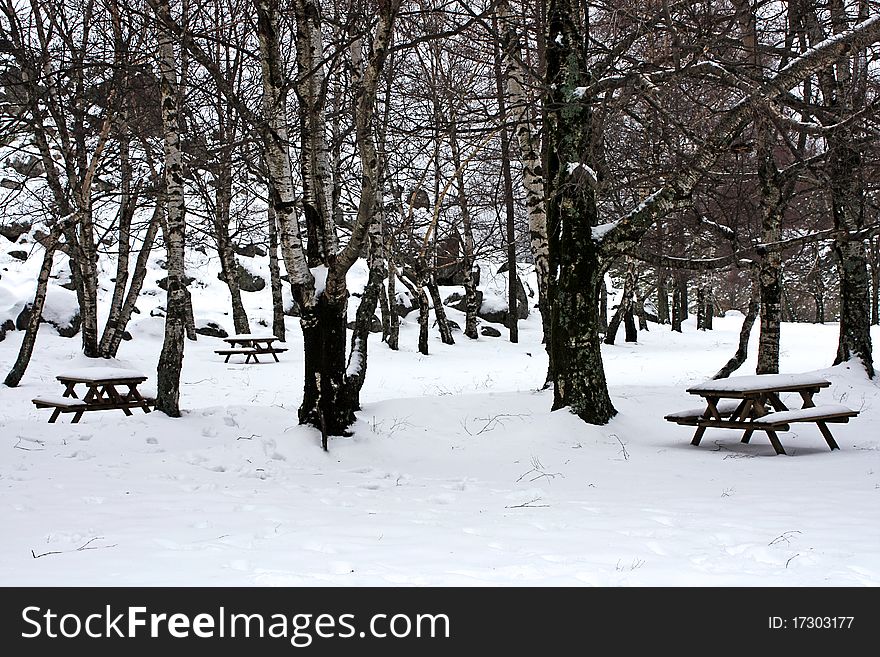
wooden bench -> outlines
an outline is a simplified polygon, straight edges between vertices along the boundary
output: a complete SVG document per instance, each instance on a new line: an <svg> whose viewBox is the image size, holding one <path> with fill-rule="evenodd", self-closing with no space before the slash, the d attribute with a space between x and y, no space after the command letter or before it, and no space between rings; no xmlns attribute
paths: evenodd
<svg viewBox="0 0 880 657"><path fill-rule="evenodd" d="M800 422L814 422L817 426L831 449L840 449L825 423L847 423L851 417L855 417L860 413L841 404L829 404L793 410L775 412L752 420L752 424L763 430L768 429L786 431L790 429L789 424ZM748 442L748 437L744 436L743 442Z"/></svg>
<svg viewBox="0 0 880 657"><path fill-rule="evenodd" d="M266 354L272 355L276 362L278 361L276 354L285 352L288 348L277 348L259 349L255 347L235 347L215 350L215 353L226 356L224 363L228 363L231 355L246 355L245 363L250 363L252 358L255 363L260 362L256 356Z"/></svg>
<svg viewBox="0 0 880 657"><path fill-rule="evenodd" d="M53 412L48 422L53 424L61 413L75 413L71 423L78 423L84 412L107 410L122 410L128 414L128 409L141 408L148 411L147 406L155 406L155 398L143 398L139 400L121 401L123 402L103 400L88 402L84 400L70 397L43 395L32 400L37 409L53 408Z"/></svg>
<svg viewBox="0 0 880 657"><path fill-rule="evenodd" d="M697 426L700 420L705 418L706 408L700 407L678 411L668 414L663 418L669 421L674 422L680 425L691 426ZM721 401L716 404L717 409L721 417L729 417L738 409L741 404L740 400L727 400Z"/></svg>

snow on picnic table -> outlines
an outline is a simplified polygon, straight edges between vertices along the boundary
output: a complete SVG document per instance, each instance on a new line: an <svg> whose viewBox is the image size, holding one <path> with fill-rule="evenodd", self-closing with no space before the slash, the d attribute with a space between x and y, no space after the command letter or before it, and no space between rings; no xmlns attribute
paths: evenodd
<svg viewBox="0 0 880 657"><path fill-rule="evenodd" d="M111 367L84 367L70 370L66 370L56 375L58 378L75 379L86 381L111 380L124 380L136 378L145 378L148 376L137 370Z"/></svg>
<svg viewBox="0 0 880 657"><path fill-rule="evenodd" d="M695 393L718 392L753 392L767 390L782 390L794 388L806 388L812 386L826 386L830 384L826 377L812 373L786 373L782 374L767 374L731 377L723 379L709 380L697 385L688 388L688 392Z"/></svg>
<svg viewBox="0 0 880 657"><path fill-rule="evenodd" d="M764 424L782 422L794 422L808 420L813 420L817 418L832 416L844 416L853 412L848 406L837 404L827 404L819 406L774 412L760 418L753 419L756 424Z"/></svg>

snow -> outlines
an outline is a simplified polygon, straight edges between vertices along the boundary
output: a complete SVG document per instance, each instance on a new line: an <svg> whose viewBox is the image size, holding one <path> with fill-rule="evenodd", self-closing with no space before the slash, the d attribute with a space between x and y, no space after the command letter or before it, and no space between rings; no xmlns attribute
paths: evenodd
<svg viewBox="0 0 880 657"><path fill-rule="evenodd" d="M138 370L109 367L98 367L85 367L67 370L64 370L55 376L63 378L89 380L98 380L127 379L147 376Z"/></svg>
<svg viewBox="0 0 880 657"><path fill-rule="evenodd" d="M329 269L325 266L321 265L310 269L311 272L315 280L315 296L318 297L322 294L326 286L326 281Z"/></svg>
<svg viewBox="0 0 880 657"><path fill-rule="evenodd" d="M598 225L592 228L591 234L593 241L600 242L620 223L617 221L611 222Z"/></svg>
<svg viewBox="0 0 880 657"><path fill-rule="evenodd" d="M273 340L277 338L271 334L261 334L247 333L245 334L240 334L230 335L224 340L229 341L235 341L256 340L258 341Z"/></svg>
<svg viewBox="0 0 880 657"><path fill-rule="evenodd" d="M362 345L361 339L359 337L355 342L354 349L351 353L350 359L345 373L346 377L354 377L359 375L362 369L363 359L360 349Z"/></svg>
<svg viewBox="0 0 880 657"><path fill-rule="evenodd" d="M480 308L480 312L485 313L494 313L506 311L508 310L508 302L507 298L497 293L494 294L486 292L484 295Z"/></svg>
<svg viewBox="0 0 880 657"><path fill-rule="evenodd" d="M814 425L802 424L781 436L789 456L779 456L761 435L744 444L730 430L708 429L700 447L691 446L692 429L662 420L665 414L695 403L687 388L711 376L736 350L741 317L715 318L713 331L698 331L689 319L681 335L654 324L633 344L602 345L607 377L618 415L606 426L588 426L566 410L551 412L552 391L540 389L547 366L538 312L519 324L519 344L483 337L473 342L456 333L456 345L444 345L432 329L429 357L417 353L418 322L402 319L399 352L390 351L372 334L361 410L350 437L333 438L324 454L318 430L297 425L297 410L303 386L302 336L296 318L287 318L287 351L279 363L224 363L214 353L216 338L186 343L181 384L182 418L172 419L159 412L94 411L74 425L66 415L54 425L30 400L61 392L55 375L96 363L80 355L80 338L66 339L44 324L29 368L19 388L0 387L0 522L0 582L8 586L314 585L345 586L880 586L880 436L880 388L851 362L829 368L836 351L837 325L783 324L781 370L832 382L818 397L860 410L860 416L833 429L841 450L832 453ZM154 373L162 344L162 318L148 315L165 297L144 296L117 359L97 366ZM204 270L195 313L228 314L223 285ZM269 289L243 295L251 322L272 317ZM24 332L11 330L0 344L0 373L9 371ZM756 332L742 373L755 371ZM786 392L782 401L796 407L800 395ZM449 317L463 325L463 315L447 307Z"/></svg>
<svg viewBox="0 0 880 657"><path fill-rule="evenodd" d="M586 173L592 184L597 184L598 180L596 171L586 164L577 162L572 162L567 164L567 171L568 175L572 175L576 171L580 170Z"/></svg>
<svg viewBox="0 0 880 657"><path fill-rule="evenodd" d="M688 390L695 393L743 391L744 392L809 386L813 385L823 386L829 383L825 377L812 373L781 373L779 374L767 374L744 376L733 376L725 379L709 380L689 388Z"/></svg>
<svg viewBox="0 0 880 657"><path fill-rule="evenodd" d="M827 404L814 407L775 412L753 421L759 424L781 422L795 422L809 420L824 416L845 415L851 414L853 410L846 406L841 404Z"/></svg>

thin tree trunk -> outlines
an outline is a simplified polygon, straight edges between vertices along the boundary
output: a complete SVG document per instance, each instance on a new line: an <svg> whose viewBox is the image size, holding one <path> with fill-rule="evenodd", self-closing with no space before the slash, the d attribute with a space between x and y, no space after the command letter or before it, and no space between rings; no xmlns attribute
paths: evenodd
<svg viewBox="0 0 880 657"><path fill-rule="evenodd" d="M267 214L267 218L269 234L269 265L273 312L272 331L273 335L283 343L286 339L286 331L282 287L282 283L278 253L279 243L277 221L274 207L269 203Z"/></svg>
<svg viewBox="0 0 880 657"><path fill-rule="evenodd" d="M101 351L101 356L105 358L115 358L139 296L148 271L147 265L152 248L162 220L163 207L162 200L158 200L147 229L140 252L138 254L127 295L119 313L117 320L110 333L105 330L106 345L102 338Z"/></svg>
<svg viewBox="0 0 880 657"><path fill-rule="evenodd" d="M748 356L748 345L752 328L760 310L760 293L757 285L753 283L752 292L747 311L740 330L738 346L734 356L711 378L716 379L727 378L743 364Z"/></svg>
<svg viewBox="0 0 880 657"><path fill-rule="evenodd" d="M129 266L131 243L131 221L136 208L137 197L131 195L131 184L132 172L129 153L130 139L125 121L122 123L119 144L119 164L121 180L119 219L119 230L117 246L117 265L113 292L107 320L98 348L100 356L109 358L108 348L115 334L119 329L120 318L129 276Z"/></svg>
<svg viewBox="0 0 880 657"><path fill-rule="evenodd" d="M165 333L157 371L157 389L156 408L173 417L179 417L180 377L184 353L184 329L187 311L187 296L184 255L185 235L185 204L183 192L183 177L179 128L178 88L177 65L171 32L164 24L170 17L170 0L159 0L157 11L159 22L159 64L162 117L164 137L166 232L166 246L168 270Z"/></svg>
<svg viewBox="0 0 880 657"><path fill-rule="evenodd" d="M386 341L387 346L392 350L399 350L399 334L400 318L397 312L396 287L397 277L397 267L394 263L392 249L392 240L389 238L386 245L387 259L388 267L387 284L388 302L390 307L389 326L389 331Z"/></svg>
<svg viewBox="0 0 880 657"><path fill-rule="evenodd" d="M464 184L464 172L461 162L460 151L456 134L454 121L450 121L450 147L457 185L459 209L461 214L462 228L461 244L463 256L463 282L465 297L465 323L464 334L471 339L479 339L477 315L479 307L476 279L475 247L469 206Z"/></svg>
<svg viewBox="0 0 880 657"><path fill-rule="evenodd" d="M30 314L17 358L4 381L6 386L15 387L19 384L29 363L35 345L48 288L48 282L61 231L56 228L44 242L45 250L44 256L38 276L34 299L30 309Z"/></svg>
<svg viewBox="0 0 880 657"><path fill-rule="evenodd" d="M516 259L515 216L512 177L510 168L509 135L507 128L507 102L505 91L501 46L496 39L494 46L494 69L496 81L496 95L498 106L499 120L503 123L499 132L501 163L505 212L505 235L508 272L508 322L509 338L512 343L518 343L518 308L517 287L518 281ZM498 29L497 14L493 14L493 28L496 33Z"/></svg>
<svg viewBox="0 0 880 657"><path fill-rule="evenodd" d="M538 306L541 313L545 347L548 355L547 384L554 379L554 369L550 340L551 318L552 283L545 199L545 171L536 130L529 116L529 108L536 104L527 95L526 76L530 75L523 63L521 41L512 20L508 0L502 0L498 5L497 11L503 31L503 53L507 92L509 100L509 121L513 124L520 152L531 248L534 260L538 287ZM542 33L539 37L539 50L543 39Z"/></svg>
<svg viewBox="0 0 880 657"><path fill-rule="evenodd" d="M233 323L235 333L240 334L250 333L249 321L243 304L239 279L239 267L235 257L230 231L232 192L232 174L231 145L223 143L217 161L218 172L215 193L214 231L223 280L226 284L230 294ZM230 140L225 121L221 120L218 129L223 142Z"/></svg>
<svg viewBox="0 0 880 657"><path fill-rule="evenodd" d="M665 269L657 268L657 307L658 323L662 325L670 323L669 293L667 283L669 274Z"/></svg>
<svg viewBox="0 0 880 657"><path fill-rule="evenodd" d="M628 262L627 268L624 279L624 283L621 300L614 315L609 323L604 339L604 344L613 345L615 342L617 332L622 321L624 321L628 314L632 322L632 314L631 310L634 291L634 279L632 262ZM635 339L630 340L626 340L634 343ZM629 333L627 337L632 337Z"/></svg>
<svg viewBox="0 0 880 657"><path fill-rule="evenodd" d="M455 343L442 302L437 284L430 278L426 285L431 298L436 320L441 337L442 343L451 345Z"/></svg>

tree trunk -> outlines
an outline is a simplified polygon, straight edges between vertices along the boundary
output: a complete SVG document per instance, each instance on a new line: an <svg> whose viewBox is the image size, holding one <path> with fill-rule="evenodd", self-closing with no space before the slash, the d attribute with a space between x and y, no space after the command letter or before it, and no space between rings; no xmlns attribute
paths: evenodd
<svg viewBox="0 0 880 657"><path fill-rule="evenodd" d="M358 306L351 341L351 347L345 374L345 386L343 391L344 405L355 410L361 409L359 394L362 388L367 370L368 344L372 323L381 293L386 272L383 249L382 223L378 210L369 230L369 252L368 256L369 276Z"/></svg>
<svg viewBox="0 0 880 657"><path fill-rule="evenodd" d="M147 263L162 221L163 205L159 198L153 213L132 273L131 282L125 300L113 325L108 322L100 347L101 357L106 358L115 358L122 340L126 328L134 309L148 271Z"/></svg>
<svg viewBox="0 0 880 657"><path fill-rule="evenodd" d="M505 235L508 272L508 320L509 338L512 343L518 343L518 315L516 249L514 204L512 178L510 167L509 138L507 127L507 101L504 90L504 77L502 69L502 57L501 46L496 39L494 45L494 71L496 80L496 96L498 105L499 119L502 123L499 133L501 159L500 164L502 176L505 212ZM493 28L497 33L498 27L497 14L493 14Z"/></svg>
<svg viewBox="0 0 880 657"><path fill-rule="evenodd" d="M159 21L159 64L162 119L164 139L166 230L166 246L168 271L166 312L164 340L157 371L157 389L156 408L173 417L179 417L180 376L184 353L184 326L186 322L187 302L184 253L185 237L185 204L183 192L183 176L179 130L178 85L174 44L170 30L165 27L164 22L170 19L169 0L159 0L157 14Z"/></svg>
<svg viewBox="0 0 880 657"><path fill-rule="evenodd" d="M508 121L514 125L522 163L522 174L532 255L534 259L538 289L538 307L541 314L544 342L548 357L547 384L555 377L550 340L551 320L552 281L545 200L545 173L537 131L529 116L529 109L536 104L528 95L526 79L532 75L523 62L521 41L514 22L508 19L510 12L508 0L500 0L497 10L503 32L503 52L507 91L509 102Z"/></svg>
<svg viewBox="0 0 880 657"><path fill-rule="evenodd" d="M457 185L459 209L461 214L462 234L460 240L462 251L463 282L465 298L465 323L464 334L471 339L478 339L478 318L479 304L476 280L476 265L474 251L475 247L469 206L464 184L464 171L462 165L454 121L450 121L450 147Z"/></svg>
<svg viewBox="0 0 880 657"><path fill-rule="evenodd" d="M344 299L340 302L323 294L317 297L316 305L302 323L305 379L303 400L298 413L299 422L319 428L322 435L322 443L325 449L328 435L349 435L347 429L355 421L354 408L340 397L344 385L346 340L347 303Z"/></svg>
<svg viewBox="0 0 880 657"><path fill-rule="evenodd" d="M426 284L434 310L435 317L441 337L442 343L451 345L455 343L440 296L438 287L434 281L429 279Z"/></svg>
<svg viewBox="0 0 880 657"><path fill-rule="evenodd" d="M219 170L216 183L215 196L214 229L217 249L221 267L221 276L226 284L230 294L234 332L238 334L250 334L249 321L242 300L238 268L230 232L230 212L232 197L232 175L231 146L225 144L221 149L217 164ZM221 124L219 130L222 137L229 139L230 135L225 135L225 125Z"/></svg>
<svg viewBox="0 0 880 657"><path fill-rule="evenodd" d="M278 236L277 218L273 206L269 203L267 214L267 218L269 233L269 260L270 282L272 297L273 318L272 323L272 334L283 343L286 339L286 331L283 298L282 281L280 273L280 266L278 254L279 241Z"/></svg>
<svg viewBox="0 0 880 657"><path fill-rule="evenodd" d="M634 287L634 280L632 262L628 263L624 279L624 284L620 302L614 315L609 323L604 339L604 344L613 345L615 342L617 332L621 323L629 314L630 320L628 321L632 322L632 303ZM627 327L627 338L631 336L629 327ZM634 343L637 339L627 339L626 341Z"/></svg>
<svg viewBox="0 0 880 657"><path fill-rule="evenodd" d="M699 286L697 290L697 330L705 330L705 313L706 309L705 294L705 289L703 286Z"/></svg>
<svg viewBox="0 0 880 657"><path fill-rule="evenodd" d="M752 328L759 312L760 306L760 296L758 285L753 283L752 292L747 311L742 324L739 336L738 347L734 355L712 378L714 379L727 378L743 364L748 356L748 345Z"/></svg>
<svg viewBox="0 0 880 657"><path fill-rule="evenodd" d="M17 358L4 381L6 386L15 387L19 384L29 363L35 345L48 288L48 282L61 231L55 228L44 243L45 249L44 256L38 276L34 299L30 309L30 314Z"/></svg>
<svg viewBox="0 0 880 657"><path fill-rule="evenodd" d="M625 342L630 343L635 343L638 339L638 331L634 320L632 303L624 314L625 338Z"/></svg>
<svg viewBox="0 0 880 657"><path fill-rule="evenodd" d="M389 239L386 244L388 271L387 281L388 302L390 307L389 326L389 330L386 342L390 350L399 350L399 334L400 318L397 312L397 302L396 283L398 278L397 271L397 267L393 262L391 246L391 240Z"/></svg>
<svg viewBox="0 0 880 657"><path fill-rule="evenodd" d="M130 139L124 120L120 129L119 148L119 164L121 180L119 218L119 230L117 246L117 265L113 292L107 320L98 348L100 357L110 358L108 348L119 329L122 309L128 284L131 243L131 223L137 202L137 195L132 196L131 191L132 172L129 153Z"/></svg>
<svg viewBox="0 0 880 657"><path fill-rule="evenodd" d="M662 325L670 323L669 298L669 293L667 284L668 274L666 270L657 268L657 307L658 323Z"/></svg>
<svg viewBox="0 0 880 657"><path fill-rule="evenodd" d="M707 287L705 293L704 329L709 330L713 330L713 320L715 312L715 302L714 291L712 287Z"/></svg>
<svg viewBox="0 0 880 657"><path fill-rule="evenodd" d="M605 425L616 413L609 395L602 360L599 333L599 297L606 266L592 232L599 220L594 187L581 177L575 178L569 171L569 163L583 163L595 150L593 127L591 100L573 94L575 88L592 84L586 53L565 45L581 43L582 36L575 22L580 18L571 5L562 1L550 0L548 11L547 62L546 138L545 142L548 184L547 222L550 238L550 261L558 273L552 305L551 343L554 374L554 410L567 407L587 423Z"/></svg>
<svg viewBox="0 0 880 657"><path fill-rule="evenodd" d="M682 309L687 306L686 299L683 303L682 298L683 293L686 297L686 287L680 286L678 279L676 279L673 287L671 315L671 330L677 332L682 333L682 324L684 319Z"/></svg>

